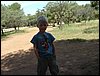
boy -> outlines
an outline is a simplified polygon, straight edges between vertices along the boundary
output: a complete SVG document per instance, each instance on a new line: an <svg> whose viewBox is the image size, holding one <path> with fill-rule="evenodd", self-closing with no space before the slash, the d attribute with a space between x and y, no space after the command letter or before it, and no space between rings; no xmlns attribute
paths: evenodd
<svg viewBox="0 0 100 76"><path fill-rule="evenodd" d="M59 71L58 67L56 63L56 59L55 50L53 43L53 41L56 39L49 33L45 32L46 29L48 25L47 19L43 16L40 16L37 20L37 27L39 28L39 32L35 35L34 36L30 42L33 44L34 44L34 49L37 59L38 59L37 72L38 75L46 75L47 68L49 65L49 68L51 75L57 75Z"/></svg>

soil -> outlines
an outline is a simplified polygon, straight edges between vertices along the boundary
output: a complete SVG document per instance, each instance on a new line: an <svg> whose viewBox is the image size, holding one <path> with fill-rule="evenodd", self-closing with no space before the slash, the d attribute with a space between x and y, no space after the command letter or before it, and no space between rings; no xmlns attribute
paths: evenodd
<svg viewBox="0 0 100 76"><path fill-rule="evenodd" d="M30 42L31 38L32 40L33 35L37 33L38 32L38 28L36 27L32 28L27 28L27 33L23 33L19 34L11 35L5 40L1 41L1 56L6 54L12 52L19 50L26 50L30 48L31 46L32 48L32 44ZM52 27L48 27L47 30L47 31L51 31L53 28Z"/></svg>
<svg viewBox="0 0 100 76"><path fill-rule="evenodd" d="M57 65L58 63L59 69L59 75L99 75L99 39L89 40L83 40L79 41L78 39L71 39L69 40L58 40L54 42L55 47L56 51ZM30 42L29 42L32 37L37 31L36 29L34 33L34 30L33 32L20 35L14 36L13 38L13 36L5 41L2 41L1 44L1 75L35 75L38 73L36 72L37 66L37 59L34 53L34 51L32 47L32 43L31 45ZM50 75L49 68L47 71L47 75ZM17 45L19 46L16 46ZM19 49L20 48L22 49Z"/></svg>

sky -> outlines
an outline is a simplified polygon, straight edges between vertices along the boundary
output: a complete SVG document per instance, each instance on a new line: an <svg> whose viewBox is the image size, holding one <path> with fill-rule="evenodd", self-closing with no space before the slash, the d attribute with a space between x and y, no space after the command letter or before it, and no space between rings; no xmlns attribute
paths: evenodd
<svg viewBox="0 0 100 76"><path fill-rule="evenodd" d="M21 10L22 8L26 16L28 14L34 15L37 10L39 9L43 9L43 7L45 7L48 2L51 2L49 1L1 1L1 4L5 5L4 4L7 6L12 4L16 2L20 4L21 6ZM80 5L90 4L90 1L75 1Z"/></svg>

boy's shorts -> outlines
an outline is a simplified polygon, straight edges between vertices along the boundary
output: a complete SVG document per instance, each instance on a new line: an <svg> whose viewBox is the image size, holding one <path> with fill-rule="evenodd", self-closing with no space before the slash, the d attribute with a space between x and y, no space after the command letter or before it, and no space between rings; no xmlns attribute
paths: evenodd
<svg viewBox="0 0 100 76"><path fill-rule="evenodd" d="M47 58L40 58L38 59L37 72L38 75L45 75L46 73L48 65L49 67L49 68L51 75L57 75L59 71L58 66L56 63L56 57L54 56Z"/></svg>

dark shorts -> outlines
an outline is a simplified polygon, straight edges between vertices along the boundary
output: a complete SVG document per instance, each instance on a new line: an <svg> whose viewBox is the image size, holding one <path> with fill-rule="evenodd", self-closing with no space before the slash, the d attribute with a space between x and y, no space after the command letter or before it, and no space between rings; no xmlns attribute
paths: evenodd
<svg viewBox="0 0 100 76"><path fill-rule="evenodd" d="M45 75L48 67L49 67L49 68L51 75L57 75L59 71L58 66L56 63L56 57L54 56L52 56L48 58L40 58L38 59L37 72L38 75Z"/></svg>

